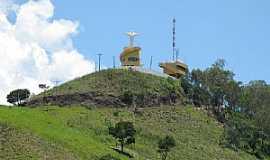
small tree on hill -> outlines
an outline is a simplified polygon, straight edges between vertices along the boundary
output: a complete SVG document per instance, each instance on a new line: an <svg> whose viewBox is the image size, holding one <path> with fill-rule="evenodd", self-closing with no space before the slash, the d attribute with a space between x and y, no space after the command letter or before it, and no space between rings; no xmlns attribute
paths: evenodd
<svg viewBox="0 0 270 160"><path fill-rule="evenodd" d="M120 122L116 124L115 127L109 127L109 134L113 136L121 145L121 152L125 151L124 150L124 145L127 145L135 143L135 135L136 131L132 122Z"/></svg>
<svg viewBox="0 0 270 160"><path fill-rule="evenodd" d="M171 150L172 148L176 146L176 143L174 138L170 136L166 136L165 138L159 140L158 145L158 151L161 155L161 159L164 160L166 160L168 156L168 154Z"/></svg>
<svg viewBox="0 0 270 160"><path fill-rule="evenodd" d="M29 99L30 93L31 92L27 89L18 89L16 90L15 90L11 92L7 95L7 102L12 103L12 104L20 106L28 97Z"/></svg>

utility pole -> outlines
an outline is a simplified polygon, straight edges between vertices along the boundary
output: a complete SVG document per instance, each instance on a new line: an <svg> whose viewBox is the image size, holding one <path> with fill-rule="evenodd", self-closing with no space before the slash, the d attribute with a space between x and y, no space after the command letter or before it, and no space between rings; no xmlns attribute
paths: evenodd
<svg viewBox="0 0 270 160"><path fill-rule="evenodd" d="M17 104L19 107L20 103L20 98L19 91L18 89L17 96Z"/></svg>
<svg viewBox="0 0 270 160"><path fill-rule="evenodd" d="M152 67L153 56L151 56L150 63L150 69L151 71Z"/></svg>
<svg viewBox="0 0 270 160"><path fill-rule="evenodd" d="M61 84L61 81L59 80L55 80L51 81L53 82L55 86L54 85L55 89L55 96L57 96L57 87L60 82Z"/></svg>
<svg viewBox="0 0 270 160"><path fill-rule="evenodd" d="M99 65L98 63L99 67L99 72L101 69L101 56L104 55L100 53L98 54L99 58L99 63L98 61Z"/></svg>
<svg viewBox="0 0 270 160"><path fill-rule="evenodd" d="M115 56L113 56L113 67L115 70L116 66L115 61Z"/></svg>

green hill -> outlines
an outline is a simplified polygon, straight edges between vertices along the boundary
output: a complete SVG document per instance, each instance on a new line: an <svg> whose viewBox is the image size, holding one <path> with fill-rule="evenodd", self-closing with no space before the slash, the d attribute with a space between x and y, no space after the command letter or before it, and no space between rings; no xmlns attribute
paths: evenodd
<svg viewBox="0 0 270 160"><path fill-rule="evenodd" d="M46 108L40 107L32 109L30 108L11 108L3 106L0 109L0 159L19 159L23 160L28 159L48 159L69 160L74 159L91 160L95 160L106 154L111 154L124 160L129 159L112 150L111 147L115 146L115 142L113 138L109 136L107 126L115 123L121 120L128 120L134 122L137 131L136 140L136 145L129 146L126 151L135 156L134 160L145 160L147 159L156 160L160 158L156 152L158 139L168 134L172 135L176 139L177 147L170 153L169 160L252 160L256 158L242 152L237 152L224 148L219 145L223 132L223 127L213 119L209 117L205 111L196 109L192 107L177 106L173 107L144 108L139 114L135 114L128 109L118 108L96 108L88 109L76 106L67 108L52 107Z"/></svg>
<svg viewBox="0 0 270 160"><path fill-rule="evenodd" d="M130 71L123 69L109 69L98 72L96 72L68 82L52 89L46 92L32 98L28 105L35 106L46 104L57 105L63 106L64 105L105 106L121 107L126 106L130 106L131 104L135 104L141 107L151 106L155 106L163 104L167 104L178 103L183 101L182 91L180 89L180 82L169 78L165 78L149 74L147 74L135 71Z"/></svg>
<svg viewBox="0 0 270 160"><path fill-rule="evenodd" d="M72 160L96 160L105 155L110 154L123 160L127 160L130 158L113 150L117 142L108 134L108 127L115 124L120 121L132 121L135 125L136 131L136 144L128 146L124 151L134 156L133 160L155 160L160 159L157 149L157 144L160 139L167 135L173 136L176 140L176 146L169 156L169 160L253 160L257 158L245 152L231 150L222 146L224 129L222 125L208 115L207 111L190 106L184 106L185 97L181 88L181 81L138 72L121 69L109 69L87 75L68 82L33 97L26 103L24 108L0 106L0 159L19 159L23 160L27 159Z"/></svg>

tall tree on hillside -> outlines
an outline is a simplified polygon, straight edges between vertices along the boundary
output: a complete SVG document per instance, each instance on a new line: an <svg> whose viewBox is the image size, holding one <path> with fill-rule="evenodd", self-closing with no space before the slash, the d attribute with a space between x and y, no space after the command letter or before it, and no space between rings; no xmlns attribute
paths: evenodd
<svg viewBox="0 0 270 160"><path fill-rule="evenodd" d="M192 70L189 74L182 78L181 85L184 89L185 93L191 103L192 102L195 106L205 106L213 111L217 117L220 121L224 122L225 118L224 110L222 107L227 106L225 107L231 110L235 110L239 103L239 98L241 94L241 83L234 80L234 73L229 70L225 69L225 60L219 59L211 66L204 70L196 69Z"/></svg>
<svg viewBox="0 0 270 160"><path fill-rule="evenodd" d="M194 105L197 106L208 106L210 101L210 95L208 87L205 82L206 77L204 71L200 70L201 69L196 69L191 72L191 78L190 78L192 86L192 100Z"/></svg>
<svg viewBox="0 0 270 160"><path fill-rule="evenodd" d="M223 105L225 100L226 92L226 88L228 84L232 81L233 81L234 73L228 70L225 70L225 61L221 59L219 60L218 60L210 67L205 70L205 82L207 86L208 86L210 91L213 96L211 101L213 106L219 107Z"/></svg>
<svg viewBox="0 0 270 160"><path fill-rule="evenodd" d="M229 81L226 86L225 91L225 98L228 103L228 106L230 110L235 111L236 111L237 107L239 107L240 100L239 100L241 96L241 87L242 83L240 82L235 81L231 80L233 81Z"/></svg>
<svg viewBox="0 0 270 160"><path fill-rule="evenodd" d="M120 141L121 147L121 152L124 152L124 145L127 145L135 143L135 137L136 131L132 122L120 122L116 124L115 127L109 127L109 134L113 136L119 143Z"/></svg>
<svg viewBox="0 0 270 160"><path fill-rule="evenodd" d="M7 102L12 103L12 104L20 106L28 97L29 99L30 93L31 92L27 89L18 89L16 90L15 90L11 92L7 95Z"/></svg>

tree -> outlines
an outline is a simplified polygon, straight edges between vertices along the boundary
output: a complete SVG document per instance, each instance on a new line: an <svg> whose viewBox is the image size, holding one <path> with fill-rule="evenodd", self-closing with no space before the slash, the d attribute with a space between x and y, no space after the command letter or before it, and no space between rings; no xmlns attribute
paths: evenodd
<svg viewBox="0 0 270 160"><path fill-rule="evenodd" d="M109 134L113 136L121 145L121 152L124 152L124 145L127 145L135 143L135 137L136 131L132 122L127 122L121 121L123 122L119 122L114 126L116 127L109 127Z"/></svg>
<svg viewBox="0 0 270 160"><path fill-rule="evenodd" d="M225 98L228 103L228 106L230 110L235 111L237 110L239 106L238 106L240 101L239 100L241 96L241 84L243 83L235 81L231 80L233 81L229 81L226 86L225 91Z"/></svg>
<svg viewBox="0 0 270 160"><path fill-rule="evenodd" d="M28 97L29 99L30 93L31 92L27 89L18 89L16 90L15 90L11 92L7 95L7 102L12 103L12 104L20 106Z"/></svg>
<svg viewBox="0 0 270 160"><path fill-rule="evenodd" d="M208 106L210 101L210 95L209 88L206 84L206 76L205 71L202 71L198 69L194 70L192 70L190 80L191 82L189 83L193 85L192 86L190 90L191 94L191 96L189 93L189 95L191 98L194 105L199 107L204 106Z"/></svg>
<svg viewBox="0 0 270 160"><path fill-rule="evenodd" d="M166 160L168 156L168 154L171 150L172 148L176 146L176 144L175 139L171 136L166 136L166 137L159 140L158 145L158 151L161 155L162 160Z"/></svg>
<svg viewBox="0 0 270 160"><path fill-rule="evenodd" d="M233 76L234 78L234 73L230 71L225 69L225 60L219 59L210 67L205 70L205 86L206 84L212 96L211 97L211 105L218 108L219 109L214 111L219 112L220 112L221 106L224 105L224 104L226 100L226 89L231 82L234 81Z"/></svg>
<svg viewBox="0 0 270 160"><path fill-rule="evenodd" d="M264 105L268 105L270 102L270 88L266 83L265 81L261 81L257 80L258 81L252 81L242 89L242 94L240 98L241 106L245 111L247 113L251 115L254 115L261 110Z"/></svg>
<svg viewBox="0 0 270 160"><path fill-rule="evenodd" d="M256 119L251 119L247 114L239 112L240 113L236 112L234 113L232 112L229 116L227 121L225 125L224 135L225 141L226 146L227 146L236 150L241 149L249 153L251 153L255 155L260 159L261 159L266 155L270 155L270 138L266 130L262 129L256 121Z"/></svg>

